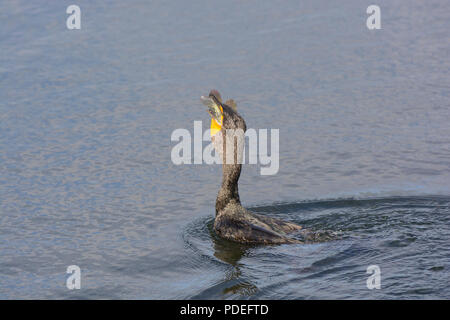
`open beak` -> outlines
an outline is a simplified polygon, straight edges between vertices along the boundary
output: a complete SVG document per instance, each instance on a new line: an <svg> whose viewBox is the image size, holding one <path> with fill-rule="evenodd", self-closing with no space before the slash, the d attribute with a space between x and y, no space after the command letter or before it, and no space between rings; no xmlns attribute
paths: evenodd
<svg viewBox="0 0 450 320"><path fill-rule="evenodd" d="M220 125L222 125L222 118L223 114L220 108L213 99L209 97L201 96L201 100L204 105L208 107L208 112L215 121Z"/></svg>

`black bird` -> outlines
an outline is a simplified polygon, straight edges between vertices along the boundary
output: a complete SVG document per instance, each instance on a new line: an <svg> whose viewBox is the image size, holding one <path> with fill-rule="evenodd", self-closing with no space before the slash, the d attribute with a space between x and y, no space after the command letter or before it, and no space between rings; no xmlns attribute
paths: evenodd
<svg viewBox="0 0 450 320"><path fill-rule="evenodd" d="M202 102L208 107L208 111L212 118L211 123L211 137L215 150L220 156L222 160L222 169L223 173L222 184L216 200L216 215L214 223L214 229L218 235L229 240L245 243L277 244L286 243L301 243L300 241L288 237L288 233L301 230L301 226L273 218L255 214L244 208L241 204L238 191L238 182L242 168L241 160L245 141L244 136L246 129L246 124L243 118L238 114L235 102L231 99L223 103L220 94L217 90L211 90L208 97L201 96ZM229 153L226 152L229 147Z"/></svg>

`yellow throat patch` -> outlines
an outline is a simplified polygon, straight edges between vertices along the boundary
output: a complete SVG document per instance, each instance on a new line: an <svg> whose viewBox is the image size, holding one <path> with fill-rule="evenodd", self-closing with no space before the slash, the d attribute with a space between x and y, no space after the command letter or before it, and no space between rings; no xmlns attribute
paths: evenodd
<svg viewBox="0 0 450 320"><path fill-rule="evenodd" d="M220 131L222 126L218 123L217 122L213 117L211 120L211 126L210 133L212 138L216 133ZM223 115L222 113L221 116L221 121L223 124ZM223 110L223 109L220 105L220 109L223 114Z"/></svg>

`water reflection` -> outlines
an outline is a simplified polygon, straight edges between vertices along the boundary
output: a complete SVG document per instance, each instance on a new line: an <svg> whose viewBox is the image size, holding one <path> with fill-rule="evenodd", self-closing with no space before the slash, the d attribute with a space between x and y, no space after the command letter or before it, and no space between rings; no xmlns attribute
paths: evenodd
<svg viewBox="0 0 450 320"><path fill-rule="evenodd" d="M225 295L234 295L236 294L246 296L254 295L258 290L257 286L247 279L243 279L236 282L236 280L242 277L241 265L239 263L242 257L246 256L248 250L256 246L241 244L223 239L217 236L213 229L213 219L208 224L209 235L213 243L214 252L214 256L225 263L229 264L234 267L225 275L226 283L231 282L231 285L224 288L222 292Z"/></svg>

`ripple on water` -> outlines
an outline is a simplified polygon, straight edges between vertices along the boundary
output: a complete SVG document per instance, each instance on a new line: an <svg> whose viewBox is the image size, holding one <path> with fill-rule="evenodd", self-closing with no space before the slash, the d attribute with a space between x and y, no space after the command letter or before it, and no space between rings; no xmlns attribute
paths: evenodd
<svg viewBox="0 0 450 320"><path fill-rule="evenodd" d="M448 198L438 197L415 198L347 199L279 204L250 208L254 211L298 223L315 232L322 230L339 233L339 237L320 239L303 244L265 246L239 244L222 239L213 232L213 219L208 217L197 220L188 225L183 235L186 246L192 252L190 264L196 265L200 273L212 266L221 270L222 278L189 297L212 299L219 298L242 299L250 298L271 299L350 298L380 298L449 297L448 290L442 281L450 262ZM368 290L366 286L368 265L379 265L382 271L382 290ZM427 237L426 230L433 230L438 225L448 233L439 232L439 237Z"/></svg>

